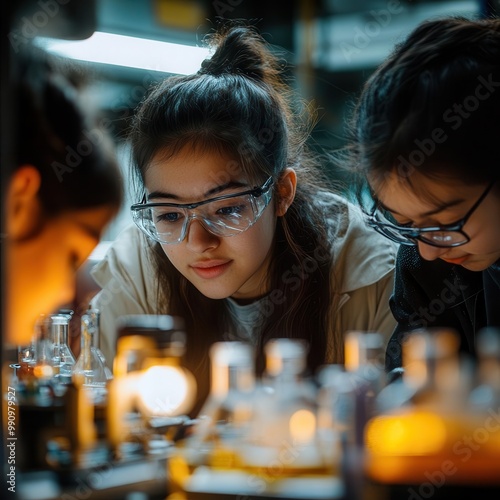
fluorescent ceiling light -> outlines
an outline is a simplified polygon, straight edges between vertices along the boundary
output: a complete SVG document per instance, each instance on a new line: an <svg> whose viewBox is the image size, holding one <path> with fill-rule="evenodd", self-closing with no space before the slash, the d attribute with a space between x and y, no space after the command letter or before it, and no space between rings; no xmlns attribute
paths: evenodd
<svg viewBox="0 0 500 500"><path fill-rule="evenodd" d="M197 47L101 32L95 32L89 39L74 41L40 37L36 39L37 44L52 53L73 59L142 69L146 70L185 75L195 73L200 69L202 61L211 55L208 48Z"/></svg>

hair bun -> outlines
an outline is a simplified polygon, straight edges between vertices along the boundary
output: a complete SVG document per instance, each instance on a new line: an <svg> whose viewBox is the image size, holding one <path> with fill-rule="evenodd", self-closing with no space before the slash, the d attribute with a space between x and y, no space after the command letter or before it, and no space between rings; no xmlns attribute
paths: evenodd
<svg viewBox="0 0 500 500"><path fill-rule="evenodd" d="M209 45L216 48L214 54L209 58L203 61L199 74L206 74L214 76L229 75L241 75L253 79L271 83L277 79L279 74L276 58L270 53L265 40L254 29L244 26L230 26L210 36L208 40Z"/></svg>

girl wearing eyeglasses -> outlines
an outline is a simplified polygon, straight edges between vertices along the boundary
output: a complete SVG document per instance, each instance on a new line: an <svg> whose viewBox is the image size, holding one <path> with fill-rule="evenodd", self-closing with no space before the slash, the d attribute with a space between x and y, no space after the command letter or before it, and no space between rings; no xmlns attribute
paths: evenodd
<svg viewBox="0 0 500 500"><path fill-rule="evenodd" d="M500 150L500 19L475 21L453 18L422 23L377 70L365 86L356 108L354 123L356 162L368 183L375 202L367 217L369 225L391 240L401 243L397 263L395 290L390 304L398 324L387 351L387 369L394 369L401 365L401 341L405 333L423 327L452 327L461 334L461 349L474 354L475 334L484 326L500 327Z"/></svg>
<svg viewBox="0 0 500 500"><path fill-rule="evenodd" d="M125 230L93 275L103 289L93 303L102 311L103 349L107 359L114 359L115 319L125 313L169 313L185 318L188 336L186 362L196 372L202 393L207 390L208 348L214 341L236 339L251 342L261 354L263 345L272 337L302 337L310 343L309 366L312 370L326 362L343 362L343 334L348 330L370 330L390 334L395 324L387 304L392 287L395 245L365 227L360 210L322 187L321 177L304 144L310 126L292 111L290 90L282 83L278 61L270 52L262 38L249 28L232 26L214 37L215 52L195 75L168 78L150 93L138 109L131 132L133 156L140 192L132 213L136 226Z"/></svg>

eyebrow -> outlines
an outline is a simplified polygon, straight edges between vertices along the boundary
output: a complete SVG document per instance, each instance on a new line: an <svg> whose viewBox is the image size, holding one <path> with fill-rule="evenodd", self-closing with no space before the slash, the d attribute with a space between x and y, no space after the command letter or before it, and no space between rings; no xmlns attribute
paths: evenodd
<svg viewBox="0 0 500 500"><path fill-rule="evenodd" d="M421 214L420 216L421 218L432 216L442 211L455 206L459 205L465 201L465 199L456 199L449 202L443 203L440 204L431 210ZM385 210L390 212L394 214L403 216L404 215L388 207L378 200L377 201L377 205Z"/></svg>
<svg viewBox="0 0 500 500"><path fill-rule="evenodd" d="M236 181L231 181L224 184L215 187L207 191L202 196L206 198L215 195L229 189L248 187L248 184ZM183 198L177 195L170 193L162 191L154 191L148 195L148 200L162 198L166 198L179 201L183 201Z"/></svg>

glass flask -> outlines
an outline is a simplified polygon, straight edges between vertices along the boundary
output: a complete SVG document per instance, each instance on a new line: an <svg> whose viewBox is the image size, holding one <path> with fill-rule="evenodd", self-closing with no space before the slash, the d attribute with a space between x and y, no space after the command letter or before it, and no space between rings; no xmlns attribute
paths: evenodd
<svg viewBox="0 0 500 500"><path fill-rule="evenodd" d="M50 316L50 323L51 335L53 346L53 365L55 370L54 379L54 383L59 386L71 383L72 372L75 364L75 358L68 344L69 324L71 316L66 314L57 314Z"/></svg>
<svg viewBox="0 0 500 500"><path fill-rule="evenodd" d="M315 414L315 395L314 387L301 377L305 369L308 346L304 341L284 338L271 340L265 345L266 367L263 374L258 407L259 424L255 426L254 431L258 431L259 426L264 431L260 436L255 434L251 437L258 442L271 444L264 433L271 431L272 440L278 448L283 441L308 440L306 436L295 436L295 431L289 427L290 419L297 410L303 409ZM311 420L312 427L307 431L313 433L316 423ZM307 426L302 428L305 432Z"/></svg>
<svg viewBox="0 0 500 500"><path fill-rule="evenodd" d="M99 311L96 309L89 309L81 316L81 350L77 361L73 369L73 378L78 380L83 386L91 390L93 396L94 402L97 402L106 396L106 384L112 377L111 371L107 368L104 356L98 347L99 343Z"/></svg>
<svg viewBox="0 0 500 500"><path fill-rule="evenodd" d="M51 319L45 315L40 315L35 327L34 346L34 352L35 364L33 372L38 380L52 380L54 376L58 373L59 366L54 364L54 345L51 330Z"/></svg>

